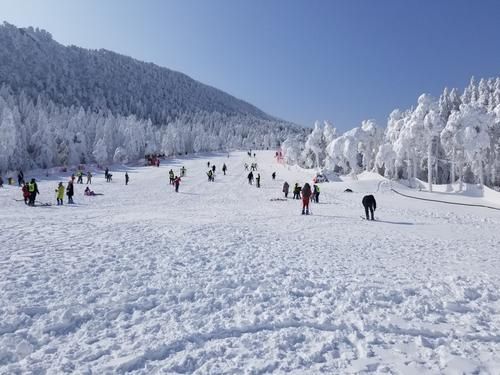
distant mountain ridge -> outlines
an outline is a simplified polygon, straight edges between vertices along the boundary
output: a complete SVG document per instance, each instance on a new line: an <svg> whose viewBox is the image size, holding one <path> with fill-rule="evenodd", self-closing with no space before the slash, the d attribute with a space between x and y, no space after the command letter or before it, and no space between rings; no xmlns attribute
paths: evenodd
<svg viewBox="0 0 500 375"><path fill-rule="evenodd" d="M0 84L7 84L16 95L23 91L33 100L41 95L57 104L68 106L79 106L96 111L111 110L113 114L126 116L132 114L141 119L150 119L155 124L165 124L183 115L201 111L222 113L229 116L236 115L249 116L268 121L281 121L271 116L254 106L222 91L197 81L184 74L151 63L147 63L106 50L91 50L73 46L63 46L54 40L49 32L32 28L21 28L5 23L0 28Z"/></svg>

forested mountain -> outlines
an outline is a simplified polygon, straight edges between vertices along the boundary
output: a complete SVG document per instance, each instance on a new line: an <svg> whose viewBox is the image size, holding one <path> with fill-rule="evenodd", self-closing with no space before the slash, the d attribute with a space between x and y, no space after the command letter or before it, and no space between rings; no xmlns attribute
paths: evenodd
<svg viewBox="0 0 500 375"><path fill-rule="evenodd" d="M255 107L224 92L196 81L184 74L161 67L151 63L146 63L106 50L90 50L73 46L66 47L53 40L51 34L45 31L31 28L21 29L5 23L0 29L0 82L9 85L16 95L23 91L29 98L36 99L40 94L57 104L68 106L79 106L96 111L109 110L113 113L126 116L132 114L141 119L150 119L155 124L163 124L175 119L179 116L200 111L223 113L227 115L246 115L273 121L273 118Z"/></svg>
<svg viewBox="0 0 500 375"><path fill-rule="evenodd" d="M200 83L181 73L104 50L90 50L72 46L67 47L55 42L49 32L31 28L22 29L6 23L0 29L0 170L67 165L92 162L104 163L133 161L147 153L162 153L168 155L239 148L258 148L277 147L288 135L303 133L304 129L266 114L254 106L212 87Z"/></svg>

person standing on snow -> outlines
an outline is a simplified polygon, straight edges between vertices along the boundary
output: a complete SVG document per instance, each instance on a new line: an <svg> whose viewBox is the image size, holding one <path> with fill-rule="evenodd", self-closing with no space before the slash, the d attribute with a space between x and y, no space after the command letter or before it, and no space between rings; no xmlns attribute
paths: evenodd
<svg viewBox="0 0 500 375"><path fill-rule="evenodd" d="M92 173L89 171L88 170L87 176L87 180L86 184L92 184Z"/></svg>
<svg viewBox="0 0 500 375"><path fill-rule="evenodd" d="M181 178L177 176L175 176L174 181L175 192L178 192L180 183L181 182Z"/></svg>
<svg viewBox="0 0 500 375"><path fill-rule="evenodd" d="M216 166L214 165L213 164L212 169L212 170L214 174L216 170Z"/></svg>
<svg viewBox="0 0 500 375"><path fill-rule="evenodd" d="M300 196L301 188L298 184L297 182L294 186L293 193L293 199L300 199Z"/></svg>
<svg viewBox="0 0 500 375"><path fill-rule="evenodd" d="M222 169L224 175L226 175L227 167L225 163L224 162Z"/></svg>
<svg viewBox="0 0 500 375"><path fill-rule="evenodd" d="M210 161L207 162L207 167L210 168Z"/></svg>
<svg viewBox="0 0 500 375"><path fill-rule="evenodd" d="M275 180L276 178L276 172L273 172L272 175L272 180Z"/></svg>
<svg viewBox="0 0 500 375"><path fill-rule="evenodd" d="M169 174L169 184L173 184L174 180L174 173L172 169L170 169Z"/></svg>
<svg viewBox="0 0 500 375"><path fill-rule="evenodd" d="M261 178L259 173L258 172L256 179L256 187L259 188L260 188L260 180Z"/></svg>
<svg viewBox="0 0 500 375"><path fill-rule="evenodd" d="M289 190L289 186L288 182L285 181L283 185L283 187L282 191L284 194L285 198L289 197L288 196Z"/></svg>
<svg viewBox="0 0 500 375"><path fill-rule="evenodd" d="M319 203L319 198L320 190L318 185L314 184L313 187L313 200L315 203Z"/></svg>
<svg viewBox="0 0 500 375"><path fill-rule="evenodd" d="M23 182L23 183L22 189L24 202L27 206L29 203L29 199L30 195L28 187L28 184Z"/></svg>
<svg viewBox="0 0 500 375"><path fill-rule="evenodd" d="M77 184L83 184L83 172L80 170L78 170L77 175L78 179L77 180Z"/></svg>
<svg viewBox="0 0 500 375"><path fill-rule="evenodd" d="M129 176L127 172L125 174L125 185L128 185L129 181Z"/></svg>
<svg viewBox="0 0 500 375"><path fill-rule="evenodd" d="M57 189L55 190L56 194L57 205L63 205L63 201L65 190L65 188L62 182L59 182Z"/></svg>
<svg viewBox="0 0 500 375"><path fill-rule="evenodd" d="M22 170L20 170L17 177L18 179L18 186L21 187L24 183L24 175Z"/></svg>
<svg viewBox="0 0 500 375"><path fill-rule="evenodd" d="M36 182L34 178L32 178L30 183L28 185L28 190L30 195L29 198L29 204L30 206L34 206L35 205L36 195L39 194L38 188Z"/></svg>
<svg viewBox="0 0 500 375"><path fill-rule="evenodd" d="M363 197L362 202L363 205L365 210L366 220L370 220L369 216L369 212L371 215L371 219L373 222L374 218L374 212L376 209L376 201L373 195L367 195Z"/></svg>
<svg viewBox="0 0 500 375"><path fill-rule="evenodd" d="M251 170L250 173L248 175L248 181L251 186L253 182L254 177L253 174L253 173Z"/></svg>
<svg viewBox="0 0 500 375"><path fill-rule="evenodd" d="M214 175L212 171L212 169L209 169L207 173L209 183L210 182L214 182Z"/></svg>
<svg viewBox="0 0 500 375"><path fill-rule="evenodd" d="M301 191L302 195L302 203L303 205L302 210L302 214L309 215L309 204L310 198L312 194L311 188L309 184L310 183L305 183L305 184Z"/></svg>
<svg viewBox="0 0 500 375"><path fill-rule="evenodd" d="M74 185L72 180L70 180L67 185L66 192L66 194L68 198L68 204L73 204L74 189Z"/></svg>

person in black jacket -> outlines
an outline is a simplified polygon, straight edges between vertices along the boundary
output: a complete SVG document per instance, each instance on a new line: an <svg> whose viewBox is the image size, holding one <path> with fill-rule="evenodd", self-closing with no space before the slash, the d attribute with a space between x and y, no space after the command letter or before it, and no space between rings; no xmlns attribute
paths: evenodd
<svg viewBox="0 0 500 375"><path fill-rule="evenodd" d="M73 182L74 181L70 180L67 185L66 192L66 194L68 198L68 204L73 204L74 188Z"/></svg>
<svg viewBox="0 0 500 375"><path fill-rule="evenodd" d="M363 197L362 202L363 205L365 210L366 218L368 220L370 220L369 215L369 211L371 215L371 220L374 220L374 212L376 209L376 201L373 195L367 195Z"/></svg>
<svg viewBox="0 0 500 375"><path fill-rule="evenodd" d="M22 171L23 170L20 170L17 177L18 179L18 184L20 188L24 182L24 175Z"/></svg>

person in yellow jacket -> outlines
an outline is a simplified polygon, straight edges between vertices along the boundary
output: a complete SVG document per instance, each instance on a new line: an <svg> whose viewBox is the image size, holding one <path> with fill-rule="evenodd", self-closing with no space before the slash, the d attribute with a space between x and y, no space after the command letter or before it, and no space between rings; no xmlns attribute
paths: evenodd
<svg viewBox="0 0 500 375"><path fill-rule="evenodd" d="M56 190L55 189L56 193L57 205L63 205L63 201L65 190L65 188L62 182L59 182L59 184Z"/></svg>

